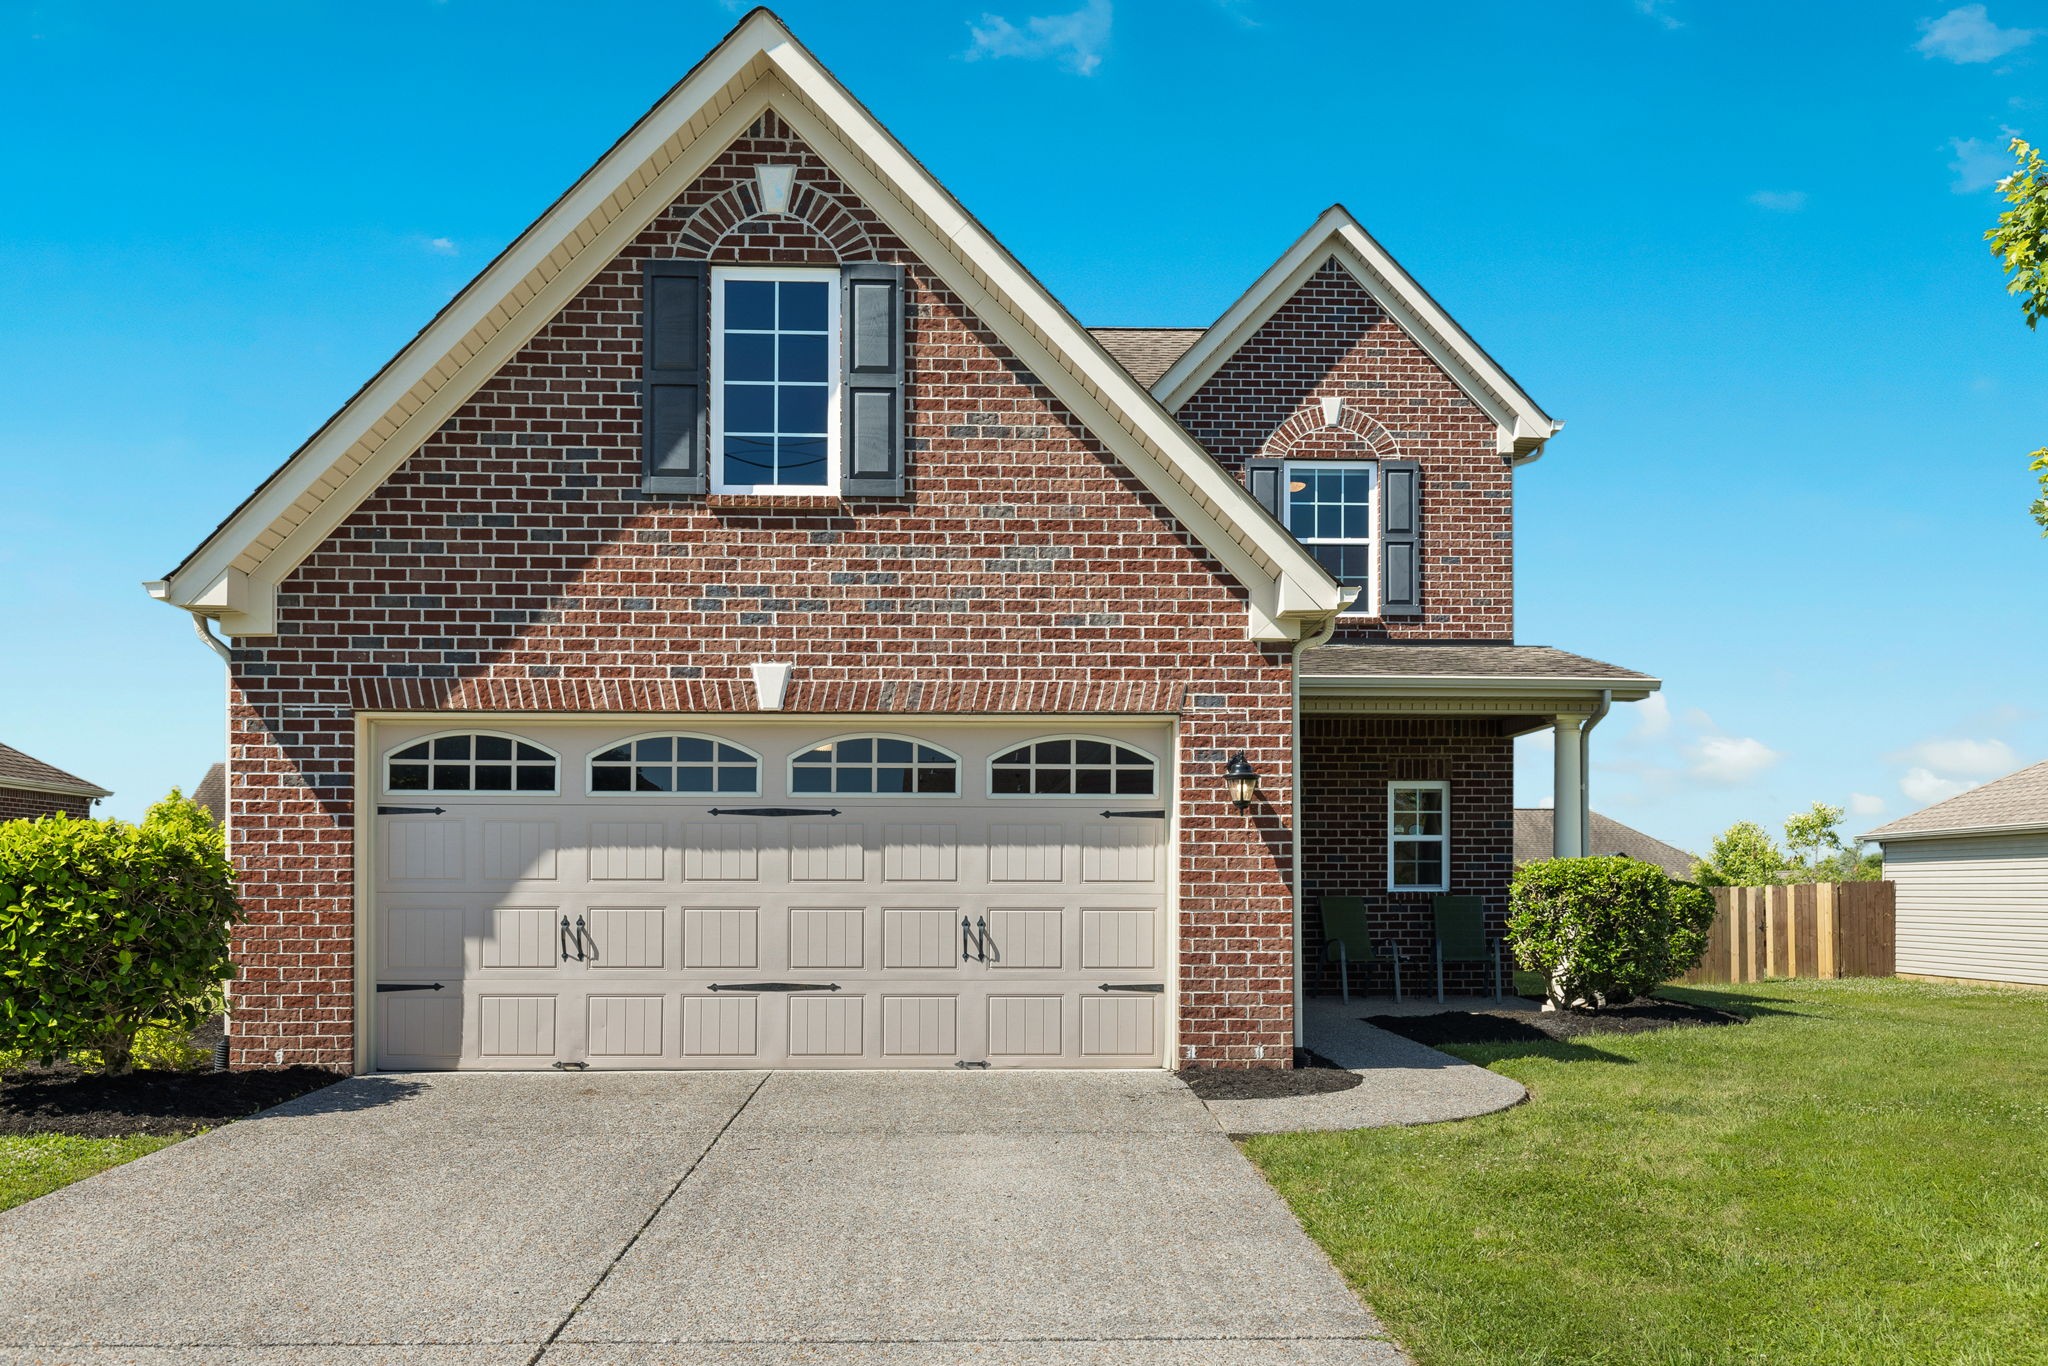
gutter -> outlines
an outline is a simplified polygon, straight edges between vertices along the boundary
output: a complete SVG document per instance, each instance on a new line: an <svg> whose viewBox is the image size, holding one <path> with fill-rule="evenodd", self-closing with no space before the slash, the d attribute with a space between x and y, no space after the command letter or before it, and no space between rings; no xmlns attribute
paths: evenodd
<svg viewBox="0 0 2048 1366"><path fill-rule="evenodd" d="M1959 827L1920 831L1910 831L1887 834L1880 831L1868 833L1856 837L1858 843L1876 843L1881 846L1887 843L1937 839L1952 837L1974 837L2039 833L2048 833L2048 822L2035 821L2013 824Z"/></svg>
<svg viewBox="0 0 2048 1366"><path fill-rule="evenodd" d="M192 617L195 630L201 640L226 663L231 665L233 661L231 648L213 633L211 619L198 611L187 608ZM169 602L169 580L164 580L144 581L142 586L152 599Z"/></svg>
<svg viewBox="0 0 2048 1366"><path fill-rule="evenodd" d="M1470 676L1436 675L1327 675L1306 675L1299 680L1305 691L1320 693L1396 693L1408 695L1468 696L1477 694L1518 695L1553 695L1561 690L1599 691L1611 700L1635 701L1661 689L1662 679L1650 677L1537 677L1492 675Z"/></svg>

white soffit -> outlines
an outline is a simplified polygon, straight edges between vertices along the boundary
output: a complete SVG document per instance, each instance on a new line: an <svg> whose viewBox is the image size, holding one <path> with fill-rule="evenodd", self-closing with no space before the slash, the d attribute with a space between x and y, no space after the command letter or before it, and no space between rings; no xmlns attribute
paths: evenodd
<svg viewBox="0 0 2048 1366"><path fill-rule="evenodd" d="M1326 262L1334 260L1352 275L1374 300L1481 408L1499 427L1498 451L1505 455L1532 455L1564 425L1548 416L1341 205L1334 205L1210 327L1152 388L1165 409L1176 413Z"/></svg>
<svg viewBox="0 0 2048 1366"><path fill-rule="evenodd" d="M766 10L756 10L446 308L170 576L160 597L216 618L231 637L274 634L277 585L758 116L771 107L1075 414L1247 590L1251 636L1284 641L1341 609L1345 592L872 117Z"/></svg>

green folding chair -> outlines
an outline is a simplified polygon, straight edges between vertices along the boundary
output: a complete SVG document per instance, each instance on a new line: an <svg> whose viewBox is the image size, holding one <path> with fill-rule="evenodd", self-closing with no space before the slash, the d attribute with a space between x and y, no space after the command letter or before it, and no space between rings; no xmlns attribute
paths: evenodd
<svg viewBox="0 0 2048 1366"><path fill-rule="evenodd" d="M1324 938L1322 957L1325 963L1334 955L1340 967L1340 989L1344 1003L1350 1002L1348 970L1352 963L1370 964L1384 960L1392 964L1395 999L1398 1003L1402 998L1401 959L1397 945L1389 938L1376 945L1372 937L1372 920L1363 899L1355 897L1323 897L1320 901Z"/></svg>
<svg viewBox="0 0 2048 1366"><path fill-rule="evenodd" d="M1446 962L1492 962L1494 977L1494 1000L1502 1000L1502 947L1499 939L1488 937L1485 932L1485 908L1483 898L1467 895L1438 895L1432 899L1435 930L1436 997L1440 1004L1445 1000L1443 970Z"/></svg>

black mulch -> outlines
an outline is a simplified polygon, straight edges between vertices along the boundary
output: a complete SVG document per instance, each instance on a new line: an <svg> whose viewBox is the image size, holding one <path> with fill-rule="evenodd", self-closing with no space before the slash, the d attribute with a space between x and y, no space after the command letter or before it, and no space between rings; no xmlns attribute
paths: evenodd
<svg viewBox="0 0 2048 1366"><path fill-rule="evenodd" d="M144 1070L118 1076L88 1074L62 1064L49 1068L27 1068L0 1076L0 1135L59 1134L89 1137L187 1134L247 1116L341 1080L335 1072L309 1067L224 1072Z"/></svg>
<svg viewBox="0 0 2048 1366"><path fill-rule="evenodd" d="M1234 1069L1205 1066L1184 1067L1177 1073L1202 1100L1247 1100L1287 1098L1341 1091L1360 1085L1364 1079L1358 1074L1338 1067L1320 1055L1305 1050L1298 1054L1294 1069Z"/></svg>
<svg viewBox="0 0 2048 1366"><path fill-rule="evenodd" d="M1686 1025L1732 1025L1744 1023L1744 1016L1709 1007L1651 998L1596 1012L1578 1011L1535 1012L1496 1010L1465 1011L1413 1016L1378 1015L1365 1018L1364 1022L1427 1045L1562 1041L1603 1034L1636 1034Z"/></svg>

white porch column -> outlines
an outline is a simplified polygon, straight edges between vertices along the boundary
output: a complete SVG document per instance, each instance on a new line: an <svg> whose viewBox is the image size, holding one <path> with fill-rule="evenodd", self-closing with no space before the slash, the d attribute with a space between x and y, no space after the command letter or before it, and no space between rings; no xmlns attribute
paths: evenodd
<svg viewBox="0 0 2048 1366"><path fill-rule="evenodd" d="M1554 768L1553 779L1554 833L1553 857L1580 857L1583 851L1582 800L1583 752L1580 741L1580 728L1587 714L1559 714L1554 719Z"/></svg>

